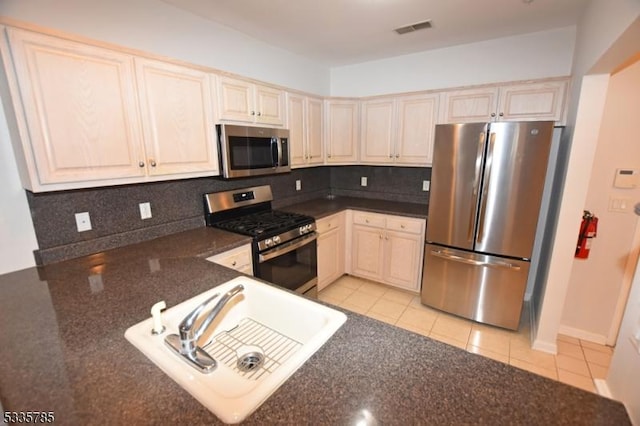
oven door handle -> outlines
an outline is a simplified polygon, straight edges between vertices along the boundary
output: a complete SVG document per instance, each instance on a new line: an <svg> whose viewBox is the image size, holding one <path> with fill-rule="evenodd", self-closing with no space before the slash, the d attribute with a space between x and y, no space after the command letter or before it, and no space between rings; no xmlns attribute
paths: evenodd
<svg viewBox="0 0 640 426"><path fill-rule="evenodd" d="M316 240L318 236L316 232L308 234L305 237L289 242L277 247L264 252L259 255L259 262L262 263L269 260L284 254L288 253L297 249L307 244L312 241Z"/></svg>

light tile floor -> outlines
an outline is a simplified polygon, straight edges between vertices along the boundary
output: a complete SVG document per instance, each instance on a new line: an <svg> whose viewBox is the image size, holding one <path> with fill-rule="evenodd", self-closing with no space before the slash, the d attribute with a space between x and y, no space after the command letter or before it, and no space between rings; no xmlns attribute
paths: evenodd
<svg viewBox="0 0 640 426"><path fill-rule="evenodd" d="M558 354L554 355L531 349L528 315L525 307L518 332L514 332L481 324L454 316L422 305L418 294L398 289L351 276L346 275L319 292L319 299L326 302L446 343L479 355L487 357L592 392L596 392L593 379L606 377L612 354L612 348L562 335L558 337Z"/></svg>

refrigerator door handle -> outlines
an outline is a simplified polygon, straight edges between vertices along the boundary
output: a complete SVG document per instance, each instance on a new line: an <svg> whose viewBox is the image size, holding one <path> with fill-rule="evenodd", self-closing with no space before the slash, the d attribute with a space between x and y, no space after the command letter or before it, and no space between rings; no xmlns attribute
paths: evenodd
<svg viewBox="0 0 640 426"><path fill-rule="evenodd" d="M514 270L516 271L520 270L520 266L513 264L505 262L488 262L480 261L459 256L450 253L445 251L437 250L432 250L431 253L433 255L444 259L472 265L477 266L503 268Z"/></svg>
<svg viewBox="0 0 640 426"><path fill-rule="evenodd" d="M486 136L486 132L481 132L479 136L477 153L475 165L474 182L472 188L472 195L473 205L476 205L477 203L478 192L480 180L480 174L483 157L484 147ZM468 241L470 242L473 240L475 212L475 209L471 209L469 217L468 232Z"/></svg>
<svg viewBox="0 0 640 426"><path fill-rule="evenodd" d="M481 206L479 216L479 222L477 239L477 243L481 243L484 237L484 227L486 215L487 203L488 196L487 195L489 189L493 159L493 153L496 136L496 133L492 132L489 139L489 148L487 154L485 169L485 178L483 184L483 190Z"/></svg>

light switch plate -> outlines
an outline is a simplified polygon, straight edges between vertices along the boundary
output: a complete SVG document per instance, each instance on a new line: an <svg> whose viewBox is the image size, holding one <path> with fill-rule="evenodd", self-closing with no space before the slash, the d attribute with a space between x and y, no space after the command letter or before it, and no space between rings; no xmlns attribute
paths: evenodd
<svg viewBox="0 0 640 426"><path fill-rule="evenodd" d="M368 181L367 177L366 176L362 176L364 177L361 177L361 186L366 187L368 183L367 181Z"/></svg>
<svg viewBox="0 0 640 426"><path fill-rule="evenodd" d="M75 213L75 217L77 229L78 232L83 232L91 230L92 228L89 212L83 212L79 213Z"/></svg>
<svg viewBox="0 0 640 426"><path fill-rule="evenodd" d="M301 180L297 180L296 179L295 184L296 191L300 191L301 189Z"/></svg>
<svg viewBox="0 0 640 426"><path fill-rule="evenodd" d="M422 191L429 191L430 189L430 181L428 180L423 180Z"/></svg>
<svg viewBox="0 0 640 426"><path fill-rule="evenodd" d="M630 198L625 197L621 197L611 196L609 199L609 206L608 210L612 212L620 212L624 213L628 212L632 202Z"/></svg>

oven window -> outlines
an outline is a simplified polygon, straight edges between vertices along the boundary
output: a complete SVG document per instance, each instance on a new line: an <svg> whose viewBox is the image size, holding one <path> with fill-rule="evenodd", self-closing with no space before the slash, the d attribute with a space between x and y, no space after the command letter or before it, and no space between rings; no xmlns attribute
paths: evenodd
<svg viewBox="0 0 640 426"><path fill-rule="evenodd" d="M264 168L268 168L273 166L273 159L271 138L248 137L228 136L231 168L231 169L240 170Z"/></svg>
<svg viewBox="0 0 640 426"><path fill-rule="evenodd" d="M307 244L297 249L258 264L258 277L282 287L295 291L313 279L317 277L317 245L314 239Z"/></svg>

